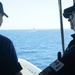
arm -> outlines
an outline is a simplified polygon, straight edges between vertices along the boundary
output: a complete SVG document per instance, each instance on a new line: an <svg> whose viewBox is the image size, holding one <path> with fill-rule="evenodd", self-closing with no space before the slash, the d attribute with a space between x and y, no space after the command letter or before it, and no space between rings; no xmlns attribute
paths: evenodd
<svg viewBox="0 0 75 75"><path fill-rule="evenodd" d="M12 75L10 74L15 75L22 75L22 73L20 72L22 69L22 67L18 61L17 55L13 44L12 41L8 40L5 42L6 49L5 47L4 50L5 52L4 53L5 63L6 61L5 65L5 69L6 73L4 74ZM8 67L8 68L7 69L7 67Z"/></svg>

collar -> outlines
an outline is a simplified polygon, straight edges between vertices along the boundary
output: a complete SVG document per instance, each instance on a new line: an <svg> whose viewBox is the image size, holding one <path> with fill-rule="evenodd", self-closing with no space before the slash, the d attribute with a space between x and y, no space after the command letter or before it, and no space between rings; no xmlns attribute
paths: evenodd
<svg viewBox="0 0 75 75"><path fill-rule="evenodd" d="M75 38L75 34L73 34L71 35L74 40Z"/></svg>

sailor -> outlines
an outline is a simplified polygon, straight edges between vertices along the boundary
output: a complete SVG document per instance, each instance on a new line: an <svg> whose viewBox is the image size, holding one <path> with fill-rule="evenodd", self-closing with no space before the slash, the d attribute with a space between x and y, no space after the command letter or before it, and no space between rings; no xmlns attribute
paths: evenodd
<svg viewBox="0 0 75 75"><path fill-rule="evenodd" d="M18 61L18 60L14 46L11 40L8 38L0 34L0 75L22 75L21 71L22 69L22 68L19 62ZM0 1L0 27L2 24L3 20L3 16L9 17L8 16L4 11L2 3Z"/></svg>
<svg viewBox="0 0 75 75"><path fill-rule="evenodd" d="M75 32L75 3L74 5L65 9L64 10L63 16L67 19L68 19L68 22L70 22L70 25L71 29ZM69 50L71 49L69 48L73 48L71 47L75 46L75 34L70 35L73 37L73 40L71 40L66 50L66 51Z"/></svg>
<svg viewBox="0 0 75 75"><path fill-rule="evenodd" d="M61 60L65 65L63 68L63 71L66 71L63 73L66 73L61 75L71 75L69 74L74 75L75 75L75 33L71 35L73 38L69 43L65 51L64 52L63 56ZM64 18L68 19L68 22L70 22L70 26L73 31L75 32L75 3L74 5L69 7L65 9L64 8L63 14Z"/></svg>
<svg viewBox="0 0 75 75"><path fill-rule="evenodd" d="M69 44L68 45L68 46L64 52L63 56L61 58L61 55L59 60L59 58L52 63L50 64L51 65L46 68L41 72L40 73L39 75L75 75L75 34L70 35L73 37L73 41L72 39ZM64 16L67 20L68 18L69 23L70 21L71 28L74 32L75 30L75 3L74 5L68 8L64 9L63 17ZM58 64L58 65L57 66L57 64Z"/></svg>

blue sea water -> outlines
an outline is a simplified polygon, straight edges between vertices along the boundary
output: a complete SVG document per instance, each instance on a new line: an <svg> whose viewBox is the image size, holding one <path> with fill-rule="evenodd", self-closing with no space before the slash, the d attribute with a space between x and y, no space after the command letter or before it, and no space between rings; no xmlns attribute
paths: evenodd
<svg viewBox="0 0 75 75"><path fill-rule="evenodd" d="M16 51L18 57L21 58L22 58L30 62L39 68L42 69L46 68L51 63L56 59L57 59L57 54L59 51L62 52L62 48L61 37L61 33L59 29L51 29L49 30L1 30L0 33L5 36L6 36L12 40L14 44ZM70 35L74 32L70 30L65 29L67 30L64 30L64 35L65 45L65 49L72 38Z"/></svg>

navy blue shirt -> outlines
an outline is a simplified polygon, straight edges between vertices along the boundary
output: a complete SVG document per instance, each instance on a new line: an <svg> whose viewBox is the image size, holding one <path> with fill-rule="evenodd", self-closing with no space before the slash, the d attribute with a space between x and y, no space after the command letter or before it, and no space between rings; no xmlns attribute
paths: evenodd
<svg viewBox="0 0 75 75"><path fill-rule="evenodd" d="M21 70L22 68L19 62L18 61L17 55L16 54L14 46L11 40L4 36L0 35L0 75L13 75Z"/></svg>

